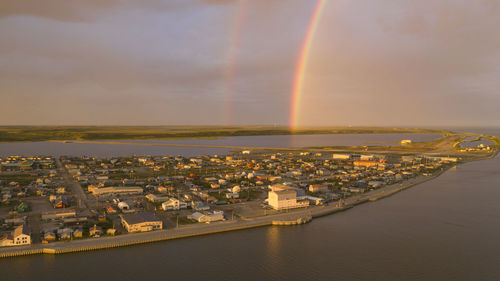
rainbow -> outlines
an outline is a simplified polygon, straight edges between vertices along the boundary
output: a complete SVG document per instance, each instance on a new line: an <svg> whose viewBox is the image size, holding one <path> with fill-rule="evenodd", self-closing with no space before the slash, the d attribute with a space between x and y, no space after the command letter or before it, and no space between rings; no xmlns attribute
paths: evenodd
<svg viewBox="0 0 500 281"><path fill-rule="evenodd" d="M313 39L319 22L321 17L322 12L326 2L326 0L317 0L314 10L309 23L308 27L301 49L294 76L293 84L292 97L290 107L290 113L289 122L290 128L293 132L297 127L297 123L299 115L299 109L300 101L303 89L305 74L310 52Z"/></svg>
<svg viewBox="0 0 500 281"><path fill-rule="evenodd" d="M236 55L237 51L240 41L241 35L241 31L244 21L246 13L248 1L246 0L238 0L238 6L235 18L232 32L230 45L228 53L227 62L227 66L225 69L224 77L225 81L225 124L230 125L233 119L233 105L234 83L234 79L236 71Z"/></svg>

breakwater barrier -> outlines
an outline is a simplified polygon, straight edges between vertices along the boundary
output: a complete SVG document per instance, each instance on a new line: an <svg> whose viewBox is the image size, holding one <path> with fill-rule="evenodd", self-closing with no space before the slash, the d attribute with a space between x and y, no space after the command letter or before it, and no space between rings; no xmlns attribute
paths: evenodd
<svg viewBox="0 0 500 281"><path fill-rule="evenodd" d="M295 219L281 220L274 220L272 221L272 225L280 225L278 226L285 225L285 226L298 225L305 224L313 220L311 215L308 216L300 217Z"/></svg>
<svg viewBox="0 0 500 281"><path fill-rule="evenodd" d="M40 254L47 254L52 255L68 253L91 251L129 246L135 245L197 236L226 232L260 227L274 225L295 225L302 224L312 221L312 216L297 216L292 219L288 218L271 220L271 218L266 218L254 221L248 221L233 223L222 224L222 225L213 224L210 229L188 228L190 229L177 229L140 233L137 235L125 235L113 237L109 237L105 240L97 239L89 239L76 241L82 245L76 245L72 242L68 242L55 245L34 245L41 248L31 249L17 249L9 248L2 252L0 250L0 258L4 258Z"/></svg>
<svg viewBox="0 0 500 281"><path fill-rule="evenodd" d="M312 218L318 218L324 216L330 215L336 213L345 211L354 207L353 205L344 205L344 206L332 208L326 208L313 211L315 212L311 212L312 214Z"/></svg>
<svg viewBox="0 0 500 281"><path fill-rule="evenodd" d="M20 250L11 251L3 253L0 253L0 258L15 257L20 256L33 255L37 254L41 254L43 253L43 249L18 249Z"/></svg>

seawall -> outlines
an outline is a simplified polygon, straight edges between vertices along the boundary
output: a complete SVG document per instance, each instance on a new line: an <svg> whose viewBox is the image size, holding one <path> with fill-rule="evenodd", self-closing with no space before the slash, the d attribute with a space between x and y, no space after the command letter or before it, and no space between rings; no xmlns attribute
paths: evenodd
<svg viewBox="0 0 500 281"><path fill-rule="evenodd" d="M231 221L206 225L194 225L195 227L165 230L143 233L130 234L113 237L105 237L101 239L91 239L79 240L68 242L58 242L51 244L39 245L31 245L34 249L29 246L25 246L22 248L6 248L0 249L0 258L40 254L58 254L99 250L148 243L198 236L247 229L275 225L296 225L308 223L312 220L312 216L301 216L293 215L292 219L288 213L285 218L280 219L278 218L266 217L254 220L246 221Z"/></svg>

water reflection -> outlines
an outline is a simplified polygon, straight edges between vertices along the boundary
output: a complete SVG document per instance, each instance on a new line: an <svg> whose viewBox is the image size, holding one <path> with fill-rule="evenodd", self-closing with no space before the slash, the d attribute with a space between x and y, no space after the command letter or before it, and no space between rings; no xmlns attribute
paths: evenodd
<svg viewBox="0 0 500 281"><path fill-rule="evenodd" d="M266 235L267 248L266 246L267 254L267 256L272 260L273 260L281 255L279 255L280 251L280 240L279 227L275 226L274 226L267 228Z"/></svg>
<svg viewBox="0 0 500 281"><path fill-rule="evenodd" d="M411 139L416 142L433 140L441 136L437 134L328 134L324 135L288 135L266 136L244 136L213 139L155 140L124 140L119 142L140 143L170 143L175 144L198 145L239 146L254 147L301 147L324 146L343 146L377 144L391 145L398 144L401 139ZM0 157L12 155L49 155L58 157L62 155L77 156L89 156L106 157L134 155L182 155L188 157L209 154L228 154L232 149L199 147L173 147L163 146L92 143L70 143L48 142L18 142L16 143L0 143Z"/></svg>

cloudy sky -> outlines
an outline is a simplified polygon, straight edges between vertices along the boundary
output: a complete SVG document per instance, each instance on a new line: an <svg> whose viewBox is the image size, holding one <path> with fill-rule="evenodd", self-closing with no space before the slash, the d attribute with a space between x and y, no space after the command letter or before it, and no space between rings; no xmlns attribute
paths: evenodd
<svg viewBox="0 0 500 281"><path fill-rule="evenodd" d="M0 125L141 125L198 124L288 124L294 75L302 44L316 0L253 0L243 1L221 0L43 0L0 0ZM299 111L299 125L369 125L392 126L500 125L500 0L327 0L312 44Z"/></svg>

